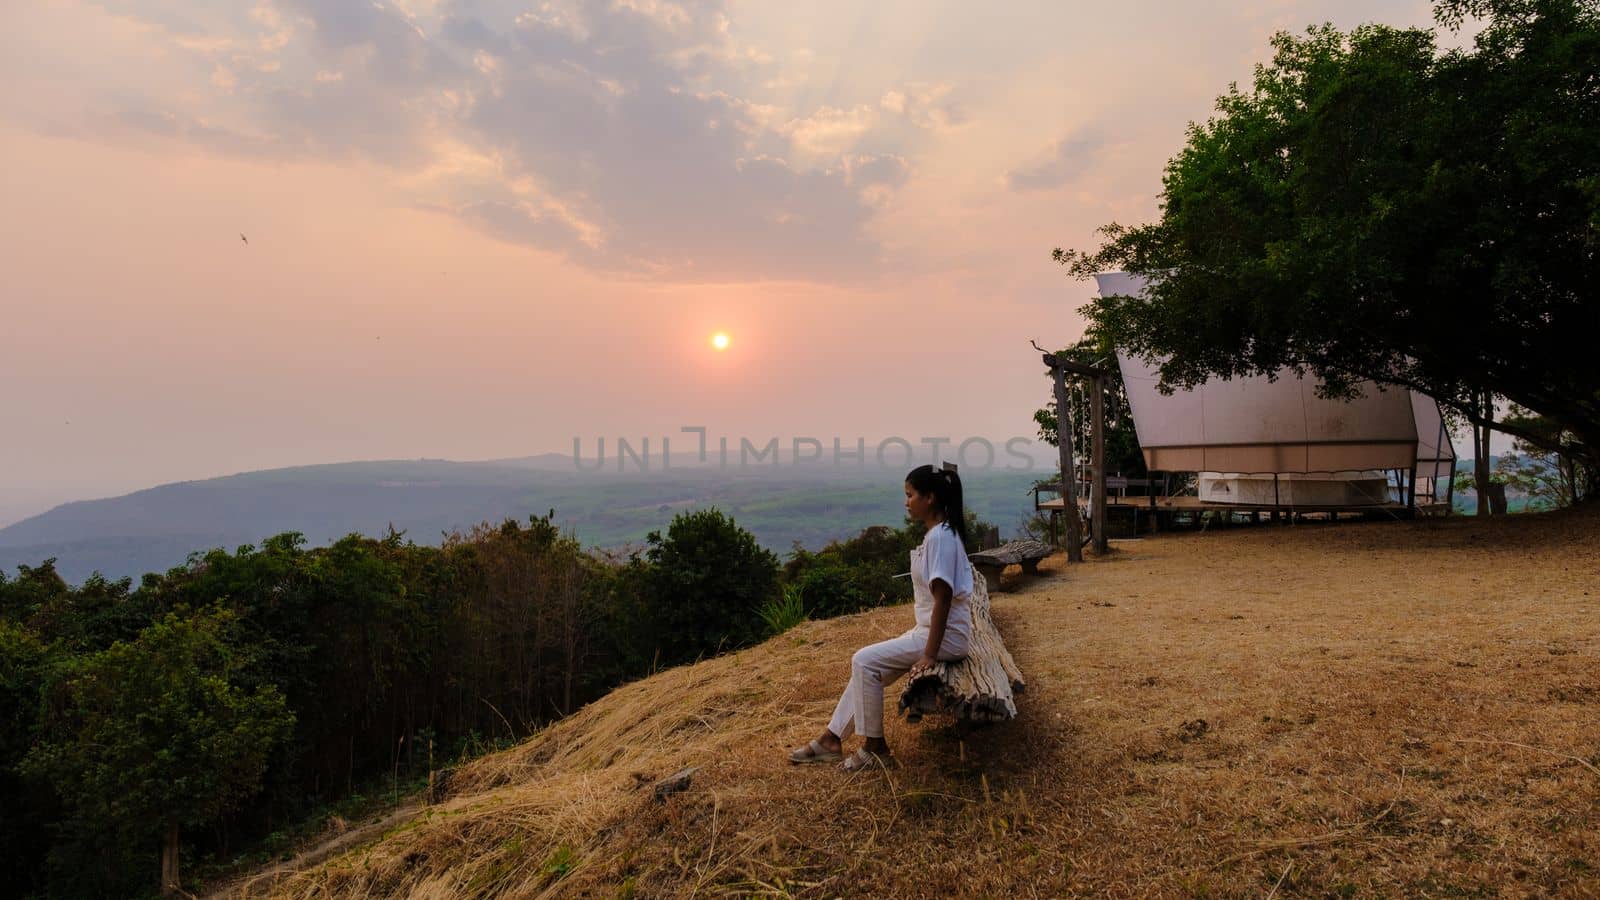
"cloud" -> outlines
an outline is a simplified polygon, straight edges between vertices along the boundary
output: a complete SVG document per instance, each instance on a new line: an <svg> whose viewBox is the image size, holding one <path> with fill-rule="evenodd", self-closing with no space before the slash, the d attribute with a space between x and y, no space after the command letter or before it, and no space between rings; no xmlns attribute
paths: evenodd
<svg viewBox="0 0 1600 900"><path fill-rule="evenodd" d="M798 278L828 280L871 274L880 264L881 250L866 228L909 176L905 151L917 132L951 128L962 121L945 85L888 85L880 101L843 108L781 109L751 96L775 69L770 55L732 39L726 0L545 0L528 5L498 0L411 0L403 4L338 0L269 0L196 18L168 0L116 0L115 10L164 31L172 48L205 61L220 116L179 107L159 96L123 105L112 124L251 157L366 159L391 167L416 205L452 216L498 239L556 252L588 267L690 279ZM495 164L465 174L451 170L446 157L464 152Z"/></svg>
<svg viewBox="0 0 1600 900"><path fill-rule="evenodd" d="M859 148L866 139L906 141L914 131L947 132L965 123L965 116L949 97L951 90L947 85L912 84L884 92L876 104L859 104L850 108L820 107L807 116L791 118L775 126L777 131L789 137L794 150L801 158L838 156Z"/></svg>
<svg viewBox="0 0 1600 900"><path fill-rule="evenodd" d="M965 124L967 117L965 113L953 100L951 86L944 84L911 83L900 89L893 89L884 93L879 102L879 107L903 118L915 127L933 131L947 131Z"/></svg>
<svg viewBox="0 0 1600 900"><path fill-rule="evenodd" d="M780 130L789 136L796 150L806 155L838 155L853 148L859 140L875 123L878 110L866 105L860 105L850 109L823 107L807 117L792 119L783 125Z"/></svg>
<svg viewBox="0 0 1600 900"><path fill-rule="evenodd" d="M1106 140L1095 134L1078 134L1055 142L1040 161L1008 172L1004 178L1008 190L1019 192L1048 190L1065 185L1084 174L1108 146Z"/></svg>
<svg viewBox="0 0 1600 900"><path fill-rule="evenodd" d="M595 261L591 257L596 250L585 224L566 215L561 209L546 208L528 201L490 200L466 204L446 211L482 230L508 241L553 249L586 263Z"/></svg>
<svg viewBox="0 0 1600 900"><path fill-rule="evenodd" d="M87 131L67 129L56 132L66 136L81 138L91 133L123 140L151 137L179 140L222 155L259 160L280 160L301 158L305 155L269 136L249 134L212 124L188 115L147 109L126 109L91 121Z"/></svg>

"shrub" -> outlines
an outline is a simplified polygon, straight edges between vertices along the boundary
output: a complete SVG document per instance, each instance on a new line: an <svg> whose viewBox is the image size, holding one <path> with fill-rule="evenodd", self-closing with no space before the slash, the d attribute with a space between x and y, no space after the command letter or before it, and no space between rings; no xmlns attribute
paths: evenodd
<svg viewBox="0 0 1600 900"><path fill-rule="evenodd" d="M785 585L780 596L772 599L762 606L759 612L770 636L780 635L805 621L808 617L799 585Z"/></svg>
<svg viewBox="0 0 1600 900"><path fill-rule="evenodd" d="M279 691L270 685L248 689L239 684L239 658L223 637L234 617L213 608L186 618L174 613L145 629L132 644L120 642L103 651L75 659L48 690L54 701L40 740L29 752L20 770L51 785L79 821L96 831L109 823L141 824L152 849L158 836L165 841L163 893L177 886L179 826L210 823L251 797L259 786L275 745L287 737L295 721ZM152 858L149 870L152 882L156 869Z"/></svg>
<svg viewBox="0 0 1600 900"><path fill-rule="evenodd" d="M672 665L752 643L764 635L759 609L778 593L778 559L731 519L715 508L676 515L664 536L656 531L647 536L645 591L662 665Z"/></svg>

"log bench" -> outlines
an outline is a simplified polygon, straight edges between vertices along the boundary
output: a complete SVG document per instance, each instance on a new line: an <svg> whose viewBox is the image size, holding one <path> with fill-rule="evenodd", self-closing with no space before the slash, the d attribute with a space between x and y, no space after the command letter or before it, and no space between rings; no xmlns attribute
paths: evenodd
<svg viewBox="0 0 1600 900"><path fill-rule="evenodd" d="M969 554L969 559L977 572L982 573L987 589L990 593L1002 592L1000 576L1006 565L1020 564L1026 574L1036 574L1039 561L1051 555L1054 551L1048 544L1034 540L1015 540L995 548Z"/></svg>
<svg viewBox="0 0 1600 900"><path fill-rule="evenodd" d="M1013 697L1025 689L1025 680L991 619L989 594L984 580L975 578L970 602L973 630L968 655L960 660L937 663L917 679L906 678L897 707L909 723L916 723L927 713L947 713L959 720L978 722L1002 721L1015 717L1017 712Z"/></svg>

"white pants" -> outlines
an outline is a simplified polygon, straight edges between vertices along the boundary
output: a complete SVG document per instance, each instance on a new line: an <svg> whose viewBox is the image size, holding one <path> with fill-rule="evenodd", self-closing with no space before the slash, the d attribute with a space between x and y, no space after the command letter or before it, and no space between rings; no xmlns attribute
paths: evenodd
<svg viewBox="0 0 1600 900"><path fill-rule="evenodd" d="M870 645L857 651L852 658L852 674L831 718L828 729L842 740L848 738L854 729L867 738L883 738L884 688L906 673L921 657L927 645L928 631L914 629L901 636ZM946 631L937 659L944 661L958 659L966 655L968 647L967 635Z"/></svg>

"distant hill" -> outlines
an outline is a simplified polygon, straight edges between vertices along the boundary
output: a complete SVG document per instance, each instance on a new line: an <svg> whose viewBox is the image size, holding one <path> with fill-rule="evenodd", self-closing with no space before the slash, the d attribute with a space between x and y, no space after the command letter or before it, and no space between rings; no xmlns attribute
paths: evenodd
<svg viewBox="0 0 1600 900"><path fill-rule="evenodd" d="M114 498L68 503L0 530L0 569L11 575L19 564L36 565L52 557L68 582L79 583L96 570L109 578L134 577L183 564L191 552L256 543L273 534L297 530L318 546L352 533L380 536L392 525L420 543L437 544L449 531L556 510L556 521L587 545L615 549L642 542L649 531L666 526L677 512L714 505L731 515L764 545L782 554L796 542L813 549L873 524L900 524L903 514L899 469L780 464L689 467L687 457L668 470L636 471L578 471L570 455L549 455L485 462L422 460L357 462L258 471L205 480L168 484ZM993 471L967 474L968 506L1009 534L1032 509L1027 488L1046 473Z"/></svg>

